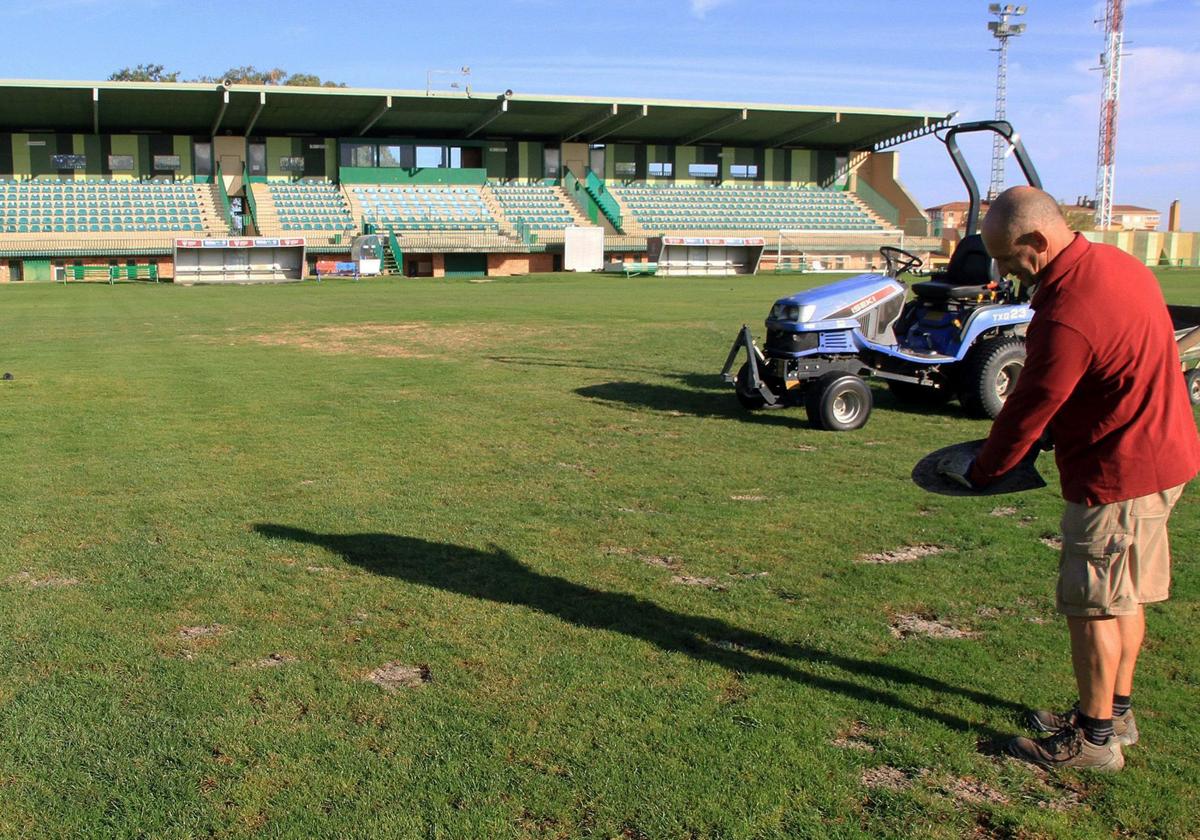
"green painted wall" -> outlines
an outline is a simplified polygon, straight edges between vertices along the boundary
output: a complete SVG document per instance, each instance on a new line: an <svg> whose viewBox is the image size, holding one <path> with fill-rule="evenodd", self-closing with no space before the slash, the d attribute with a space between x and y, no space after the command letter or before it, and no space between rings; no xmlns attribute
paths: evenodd
<svg viewBox="0 0 1200 840"><path fill-rule="evenodd" d="M173 138L173 154L180 156L180 163L181 167L178 171L178 177L183 178L192 176L193 172L193 140L190 136L182 135L178 135Z"/></svg>
<svg viewBox="0 0 1200 840"><path fill-rule="evenodd" d="M788 183L787 162L787 153L780 149L769 149L764 152L763 179L766 183L773 185L783 185Z"/></svg>
<svg viewBox="0 0 1200 840"><path fill-rule="evenodd" d="M124 180L134 178L141 170L142 161L140 157L138 139L137 135L113 135L110 144L110 155L132 155L134 159L134 169L129 171L114 172L111 177Z"/></svg>
<svg viewBox="0 0 1200 840"><path fill-rule="evenodd" d="M485 149L484 154L484 166L488 178L497 179L504 179L505 175L506 151L500 149L500 145L494 147L490 146Z"/></svg>
<svg viewBox="0 0 1200 840"><path fill-rule="evenodd" d="M814 153L816 158L816 177L814 180L820 183L833 176L837 168L837 163L838 153L831 151L819 151Z"/></svg>
<svg viewBox="0 0 1200 840"><path fill-rule="evenodd" d="M15 133L11 135L12 145L13 173L18 177L27 177L31 171L28 141L30 135L22 133Z"/></svg>
<svg viewBox="0 0 1200 840"><path fill-rule="evenodd" d="M523 142L518 142L518 155L519 161L518 178L523 181L529 181L538 180L544 177L544 144L539 142Z"/></svg>
<svg viewBox="0 0 1200 840"><path fill-rule="evenodd" d="M740 163L737 158L738 153L738 149L734 147L724 147L721 149L720 166L720 179L722 182L734 180L731 171L731 167L735 164Z"/></svg>
<svg viewBox="0 0 1200 840"><path fill-rule="evenodd" d="M289 178L294 177L293 173L282 170L279 165L281 157L291 157L300 155L296 148L298 138L290 138L268 137L265 142L266 148L266 169L268 178Z"/></svg>
<svg viewBox="0 0 1200 840"><path fill-rule="evenodd" d="M83 145L82 154L86 155L87 161L87 170L76 177L91 178L107 177L106 172L107 160L105 150L107 138L97 135L82 135Z"/></svg>
<svg viewBox="0 0 1200 840"><path fill-rule="evenodd" d="M812 184L818 182L817 153L811 150L791 150L791 166L790 179L793 184Z"/></svg>
<svg viewBox="0 0 1200 840"><path fill-rule="evenodd" d="M325 177L331 181L336 181L338 177L338 155L337 140L330 138L325 141L326 148L325 155Z"/></svg>
<svg viewBox="0 0 1200 840"><path fill-rule="evenodd" d="M352 184L358 183L367 184L385 183L390 184L446 184L479 185L484 184L490 173L483 169L415 168L411 169L405 168L340 167L340 177L342 182Z"/></svg>
<svg viewBox="0 0 1200 840"><path fill-rule="evenodd" d="M689 175L687 167L697 162L697 147L685 146L677 146L675 150L674 171L674 179L677 184L695 184L697 180Z"/></svg>

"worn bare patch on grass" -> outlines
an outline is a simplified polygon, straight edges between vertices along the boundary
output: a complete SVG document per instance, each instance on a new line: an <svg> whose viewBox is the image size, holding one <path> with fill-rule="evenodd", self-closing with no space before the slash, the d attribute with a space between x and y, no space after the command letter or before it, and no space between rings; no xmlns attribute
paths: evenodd
<svg viewBox="0 0 1200 840"><path fill-rule="evenodd" d="M971 631L957 628L938 620L934 616L914 614L900 614L895 616L891 625L891 632L897 639L905 639L911 636L917 635L935 638L971 638L978 635Z"/></svg>
<svg viewBox="0 0 1200 840"><path fill-rule="evenodd" d="M761 502L766 501L768 497L764 495L752 494L744 494L742 495L731 495L730 499L736 501Z"/></svg>
<svg viewBox="0 0 1200 840"><path fill-rule="evenodd" d="M475 349L494 351L499 343L507 340L522 341L537 332L533 328L499 324L475 324L459 326L435 326L422 322L389 324L372 323L321 327L291 326L272 332L247 336L246 341L263 346L287 347L331 355L349 354L383 358L431 358L455 351Z"/></svg>
<svg viewBox="0 0 1200 840"><path fill-rule="evenodd" d="M859 556L858 562L866 564L891 564L912 562L921 558L940 554L948 551L946 547L930 544L916 544L878 553Z"/></svg>
<svg viewBox="0 0 1200 840"><path fill-rule="evenodd" d="M12 586L24 586L31 589L46 588L57 588L77 585L81 582L76 578L60 576L52 574L37 574L27 571L21 571L5 579L5 583Z"/></svg>
<svg viewBox="0 0 1200 840"><path fill-rule="evenodd" d="M1015 515L1017 511L1016 507L1006 506L1002 506L991 509L990 515L994 517L1007 517Z"/></svg>
<svg viewBox="0 0 1200 840"><path fill-rule="evenodd" d="M1061 551L1062 547L1062 541L1060 536L1054 535L1043 535L1039 540L1040 543L1054 551Z"/></svg>
<svg viewBox="0 0 1200 840"><path fill-rule="evenodd" d="M420 687L432 681L430 669L427 664L415 665L407 665L397 662L390 662L370 672L364 679L375 684L386 691L393 692L403 688Z"/></svg>
<svg viewBox="0 0 1200 840"><path fill-rule="evenodd" d="M875 747L864 738L869 734L869 728L864 721L855 721L831 741L832 745L840 749L846 749L867 752L875 752Z"/></svg>
<svg viewBox="0 0 1200 840"><path fill-rule="evenodd" d="M184 627L180 629L177 634L179 638L187 640L217 636L227 631L221 624L213 624L211 625Z"/></svg>
<svg viewBox="0 0 1200 840"><path fill-rule="evenodd" d="M958 803L967 805L990 804L1008 804L1011 800L1006 794L987 784L972 777L953 777L941 785L941 789Z"/></svg>
<svg viewBox="0 0 1200 840"><path fill-rule="evenodd" d="M887 765L864 769L860 777L861 783L866 787L872 789L881 789L896 792L908 789L912 784L912 779L910 775L901 769Z"/></svg>
<svg viewBox="0 0 1200 840"><path fill-rule="evenodd" d="M644 554L631 548L618 546L612 546L605 549L605 554L611 556L625 556L632 557L648 565L660 568L674 570L681 568L681 561L679 557L671 555L662 555Z"/></svg>
<svg viewBox="0 0 1200 840"><path fill-rule="evenodd" d="M768 577L769 573L766 571L759 571L755 572L745 571L734 572L728 573L729 577L739 580L749 580Z"/></svg>
<svg viewBox="0 0 1200 840"><path fill-rule="evenodd" d="M722 591L726 588L717 582L716 579L709 577L686 575L674 575L671 579L671 583L679 585L701 587L705 587L715 591Z"/></svg>

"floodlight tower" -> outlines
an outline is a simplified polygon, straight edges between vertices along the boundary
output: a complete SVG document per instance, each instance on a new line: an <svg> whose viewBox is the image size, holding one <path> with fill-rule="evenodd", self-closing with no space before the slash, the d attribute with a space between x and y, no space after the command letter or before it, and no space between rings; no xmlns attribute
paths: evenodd
<svg viewBox="0 0 1200 840"><path fill-rule="evenodd" d="M1023 16L1028 8L1024 5L1019 5L991 3L988 11L998 19L988 23L988 29L1000 44L995 50L999 55L997 74L995 106L995 120L1004 120L1006 115L1007 63L1008 42L1010 38L1021 35L1026 30L1026 25L1010 23L1010 18ZM994 199L1004 189L1005 171L1005 160L1010 145L997 133L994 138L990 184L987 196L988 200Z"/></svg>
<svg viewBox="0 0 1200 840"><path fill-rule="evenodd" d="M1100 68L1103 78L1098 144L1095 224L1098 229L1108 229L1112 223L1112 206L1115 181L1115 149L1123 36L1123 0L1107 0L1105 20L1105 50L1100 57Z"/></svg>

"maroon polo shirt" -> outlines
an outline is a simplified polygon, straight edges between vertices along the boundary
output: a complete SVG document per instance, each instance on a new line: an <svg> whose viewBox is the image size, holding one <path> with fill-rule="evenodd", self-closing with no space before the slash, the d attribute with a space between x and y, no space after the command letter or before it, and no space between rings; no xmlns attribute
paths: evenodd
<svg viewBox="0 0 1200 840"><path fill-rule="evenodd" d="M1036 310L1026 335L1027 361L968 477L977 486L983 486L1015 466L1048 427L1053 440L1064 500L1090 505L1105 504L1159 492L1189 481L1200 469L1200 443L1175 344L1173 326L1156 278L1145 266L1116 247L1091 243L1078 233L1073 241L1038 274L1039 285L1030 305Z"/></svg>

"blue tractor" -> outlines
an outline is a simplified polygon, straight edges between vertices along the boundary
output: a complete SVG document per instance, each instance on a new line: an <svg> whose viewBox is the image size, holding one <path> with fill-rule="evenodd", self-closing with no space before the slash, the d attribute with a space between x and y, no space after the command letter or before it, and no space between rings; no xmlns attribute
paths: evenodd
<svg viewBox="0 0 1200 840"><path fill-rule="evenodd" d="M873 406L872 392L864 380L872 376L885 380L895 396L906 402L942 403L956 397L973 416L996 417L1025 364L1024 333L1033 313L1027 302L1027 291L999 276L976 231L980 208L980 192L955 139L966 132L993 131L1008 142L1029 183L1040 188L1040 180L1019 138L1006 121L987 121L955 125L940 135L970 195L966 237L960 242L945 270L909 287L899 276L922 265L918 257L891 245L879 249L886 266L884 273L866 273L780 299L774 303L766 320L766 344L760 349L744 325L730 351L721 375L734 386L739 403L749 409L805 404L809 420L818 428L836 431L856 430L866 424ZM735 375L730 372L744 349L747 358Z"/></svg>

